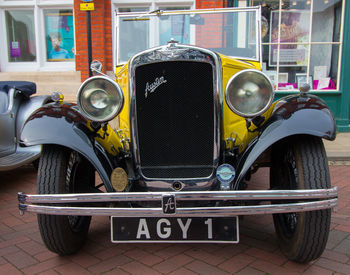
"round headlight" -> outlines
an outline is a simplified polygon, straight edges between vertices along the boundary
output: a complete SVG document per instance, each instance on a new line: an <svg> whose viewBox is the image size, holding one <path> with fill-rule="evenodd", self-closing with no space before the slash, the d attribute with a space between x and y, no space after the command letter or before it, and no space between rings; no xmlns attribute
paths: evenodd
<svg viewBox="0 0 350 275"><path fill-rule="evenodd" d="M244 70L232 76L228 83L226 87L225 94L226 101L230 109L236 114L247 118L251 118L260 115L266 111L271 105L273 101L274 94L273 90L273 86L270 80L266 75L259 71L250 69L248 70Z"/></svg>
<svg viewBox="0 0 350 275"><path fill-rule="evenodd" d="M77 102L80 109L84 116L89 119L94 121L103 122L109 121L119 114L123 106L124 102L124 98L122 90L118 84L112 80L106 77L102 76L96 76L88 79L80 86L77 97Z"/></svg>

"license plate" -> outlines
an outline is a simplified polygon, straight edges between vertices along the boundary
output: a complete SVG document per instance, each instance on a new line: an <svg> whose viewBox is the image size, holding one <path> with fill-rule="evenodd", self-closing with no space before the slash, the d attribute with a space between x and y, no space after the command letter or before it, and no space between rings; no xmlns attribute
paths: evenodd
<svg viewBox="0 0 350 275"><path fill-rule="evenodd" d="M111 217L111 238L112 242L120 243L121 242L201 242L206 243L210 242L219 243L239 243L238 217L197 217L187 218L163 217L159 218L147 217L138 218L130 217Z"/></svg>

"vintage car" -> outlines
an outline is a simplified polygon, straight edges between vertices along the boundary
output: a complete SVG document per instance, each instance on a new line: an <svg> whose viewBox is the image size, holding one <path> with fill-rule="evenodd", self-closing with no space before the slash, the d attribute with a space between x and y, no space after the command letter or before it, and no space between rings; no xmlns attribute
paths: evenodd
<svg viewBox="0 0 350 275"><path fill-rule="evenodd" d="M51 100L50 96L33 96L36 92L36 83L25 81L0 81L0 171L5 171L14 169L26 164L32 163L37 167L39 156L40 158L41 147L40 145L29 147L20 147L19 142L21 130L25 122L34 111Z"/></svg>
<svg viewBox="0 0 350 275"><path fill-rule="evenodd" d="M260 7L240 9L223 9L119 15L119 25L152 23L154 28L176 25L178 37L171 37L173 32L161 32L168 37L168 43L139 52L133 56L122 66L118 66L115 80L103 75L93 76L82 83L77 95L77 104L69 104L58 100L41 108L28 119L23 129L21 140L23 146L43 145L43 149L38 171L37 194L18 194L20 212L37 212L41 235L48 249L59 254L75 253L82 247L87 237L91 216L98 215L111 216L111 242L228 242L235 243L239 242L238 217L243 215L272 214L281 249L289 259L300 262L307 262L320 256L325 248L330 227L331 209L337 205L337 187L331 187L327 158L322 139L334 140L336 133L335 122L330 110L320 98L308 94L309 87L303 86L300 92L274 101L274 88L269 78L261 71ZM270 167L270 182L259 190L249 188L249 177L261 167ZM180 16L188 31L183 39L187 44L180 43L181 28L175 24ZM220 43L208 35L209 29L218 38ZM95 69L100 63L96 62L91 66ZM102 183L95 182L99 177Z"/></svg>

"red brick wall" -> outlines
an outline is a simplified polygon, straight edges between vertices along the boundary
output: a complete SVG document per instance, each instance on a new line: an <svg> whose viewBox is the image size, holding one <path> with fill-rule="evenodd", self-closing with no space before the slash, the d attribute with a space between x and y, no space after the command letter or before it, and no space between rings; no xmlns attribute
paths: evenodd
<svg viewBox="0 0 350 275"><path fill-rule="evenodd" d="M224 0L215 1L205 0L197 0L196 3L196 8L198 9L215 8L222 8L224 3Z"/></svg>
<svg viewBox="0 0 350 275"><path fill-rule="evenodd" d="M112 52L112 25L111 0L93 0L95 10L90 12L91 14L91 29L92 51L92 60L97 59L102 62L104 71L113 71ZM80 4L82 1L78 0L74 0L75 24L76 66L76 70L81 72L81 80L84 81L88 76L89 72L87 38L86 11L80 11Z"/></svg>
<svg viewBox="0 0 350 275"><path fill-rule="evenodd" d="M215 16L211 15L207 17L204 15L202 15L206 23L206 25L202 27L197 25L196 34L196 41L198 41L202 47L209 48L218 48L222 47L222 39L223 41L222 32L222 26L224 18L221 14ZM227 2L223 0L219 1L197 0L196 5L196 9L218 8L222 8L227 6Z"/></svg>

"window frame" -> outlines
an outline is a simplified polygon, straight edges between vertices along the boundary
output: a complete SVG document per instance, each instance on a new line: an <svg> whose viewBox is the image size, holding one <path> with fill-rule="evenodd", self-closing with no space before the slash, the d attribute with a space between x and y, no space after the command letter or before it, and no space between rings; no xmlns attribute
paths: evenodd
<svg viewBox="0 0 350 275"><path fill-rule="evenodd" d="M44 15L44 10L53 9L67 9L72 10L73 16L74 40L74 44L76 44L74 13L74 4L72 0L53 1L49 0L40 0L34 1L30 0L26 1L18 1L12 0L10 1L0 0L0 32L6 36L0 43L0 65L1 71L11 72L34 71L75 71L75 59L71 61L48 62L46 58L45 20ZM29 10L33 11L34 17L34 29L36 53L36 61L30 62L10 62L8 59L9 54L7 44L8 46L8 41L6 25L5 12L8 10Z"/></svg>

